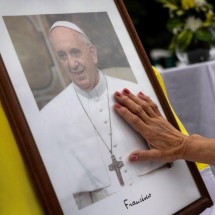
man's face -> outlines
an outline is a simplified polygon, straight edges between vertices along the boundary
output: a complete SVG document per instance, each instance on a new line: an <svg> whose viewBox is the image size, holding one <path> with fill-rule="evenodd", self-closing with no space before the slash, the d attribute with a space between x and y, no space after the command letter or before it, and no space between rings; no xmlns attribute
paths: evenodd
<svg viewBox="0 0 215 215"><path fill-rule="evenodd" d="M56 53L60 60L67 74L69 79L73 82L80 88L86 90L94 88L97 84L99 80L99 77L97 69L97 54L96 49L93 45L85 43L87 42L83 35L71 29L63 27L55 27L51 32L50 37L53 45L55 49Z"/></svg>

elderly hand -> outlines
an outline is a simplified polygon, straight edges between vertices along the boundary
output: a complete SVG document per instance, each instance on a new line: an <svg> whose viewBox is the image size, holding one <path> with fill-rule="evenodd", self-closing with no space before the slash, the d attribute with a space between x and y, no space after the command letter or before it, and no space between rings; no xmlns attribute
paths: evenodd
<svg viewBox="0 0 215 215"><path fill-rule="evenodd" d="M186 154L188 149L187 144L189 137L184 135L172 126L161 114L156 104L147 96L140 92L137 97L128 90L124 88L123 93L115 92L114 97L117 102L114 106L115 111L129 124L138 132L145 138L151 149L149 150L138 150L131 153L129 157L130 161L147 160L158 160L166 162L170 162L178 159L182 159L186 158Z"/></svg>

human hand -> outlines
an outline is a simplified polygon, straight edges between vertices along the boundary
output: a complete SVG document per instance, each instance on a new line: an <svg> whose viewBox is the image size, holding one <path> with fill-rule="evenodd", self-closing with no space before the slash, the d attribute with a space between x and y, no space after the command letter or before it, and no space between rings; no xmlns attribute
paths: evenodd
<svg viewBox="0 0 215 215"><path fill-rule="evenodd" d="M124 89L122 93L119 92L115 92L114 97L118 103L114 104L114 108L116 112L120 116L129 124L139 133L143 136L149 145L151 149L149 150L138 150L131 153L129 157L130 161L151 160L157 160L165 162L171 162L178 159L185 159L186 155L188 149L187 144L189 137L184 135L171 125L161 114L156 104L147 96L140 92L137 97L128 90L129 89Z"/></svg>

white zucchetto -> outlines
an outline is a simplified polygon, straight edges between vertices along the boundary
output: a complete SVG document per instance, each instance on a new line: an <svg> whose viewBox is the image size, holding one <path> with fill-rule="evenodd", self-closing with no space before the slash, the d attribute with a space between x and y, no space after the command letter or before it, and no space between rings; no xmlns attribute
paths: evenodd
<svg viewBox="0 0 215 215"><path fill-rule="evenodd" d="M67 21L58 21L54 23L51 27L49 31L50 33L54 28L59 27L63 27L71 29L80 33L86 37L87 38L88 38L86 34L75 24L71 22Z"/></svg>

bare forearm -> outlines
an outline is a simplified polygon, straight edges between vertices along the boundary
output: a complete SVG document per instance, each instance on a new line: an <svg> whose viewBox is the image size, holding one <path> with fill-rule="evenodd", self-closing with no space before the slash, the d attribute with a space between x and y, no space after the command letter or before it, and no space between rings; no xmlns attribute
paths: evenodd
<svg viewBox="0 0 215 215"><path fill-rule="evenodd" d="M183 158L183 159L191 161L193 161L210 164L215 165L215 139L211 139L200 136L195 134L196 135L191 135L188 139L187 151L186 152Z"/></svg>

